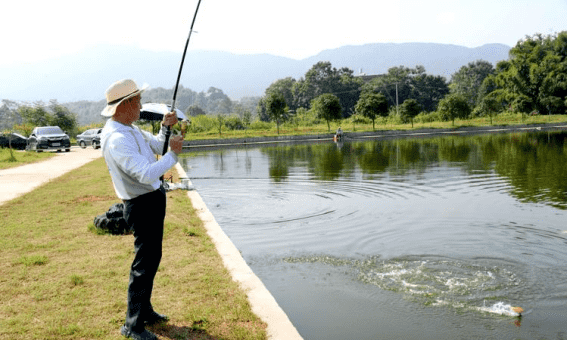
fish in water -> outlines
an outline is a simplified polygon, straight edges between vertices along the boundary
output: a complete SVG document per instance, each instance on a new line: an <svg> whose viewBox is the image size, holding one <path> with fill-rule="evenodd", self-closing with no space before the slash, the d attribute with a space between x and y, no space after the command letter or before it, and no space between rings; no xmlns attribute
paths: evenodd
<svg viewBox="0 0 567 340"><path fill-rule="evenodd" d="M524 312L523 308L519 307L510 307L510 308L513 312L518 313L519 317L520 316L522 315L520 314Z"/></svg>

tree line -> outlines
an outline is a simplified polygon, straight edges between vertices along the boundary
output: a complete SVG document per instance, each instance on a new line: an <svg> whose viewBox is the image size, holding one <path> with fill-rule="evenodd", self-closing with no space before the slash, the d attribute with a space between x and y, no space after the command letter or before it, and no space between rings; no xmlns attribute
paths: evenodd
<svg viewBox="0 0 567 340"><path fill-rule="evenodd" d="M499 61L495 67L487 61L478 60L462 67L452 75L450 82L441 76L428 75L421 64L413 68L402 66L390 68L387 73L365 82L362 77L355 76L352 70L346 68L336 69L328 62L322 61L314 65L304 76L297 80L291 77L277 80L268 87L258 104L257 110L260 120L280 123L292 118L309 115L326 120L330 130L329 121L360 116L374 121L380 117L392 117L405 123L410 122L418 115L427 116L427 120L451 120L482 116L491 116L509 111L531 114L565 114L567 106L567 31L555 34L527 36L511 49L509 60Z"/></svg>
<svg viewBox="0 0 567 340"><path fill-rule="evenodd" d="M247 111L254 112L259 97L246 97L242 98L238 101L233 101L220 89L211 86L207 91L196 92L180 84L178 90L176 98L176 107L189 116L193 116L211 114L220 114L227 115L234 113L241 116ZM105 99L97 102L82 101L62 104L73 112L77 112L79 124L88 124L101 121L100 113L104 108L106 104ZM142 95L142 103L160 103L171 104L173 95L173 88L167 89L160 87L155 88L150 88Z"/></svg>
<svg viewBox="0 0 567 340"><path fill-rule="evenodd" d="M93 125L101 125L104 121L100 114L106 105L106 100L94 101L80 101L60 104L56 100L52 100L47 103L40 101L32 103L24 103L3 99L0 108L0 131L11 130L18 131L27 136L35 126L58 125L71 136L80 133L84 126ZM224 115L235 114L239 117L253 116L259 97L245 97L238 101L233 101L220 89L211 86L207 91L196 92L180 85L178 91L176 99L176 107L181 110L188 116L194 116L210 114L219 114ZM147 89L142 98L142 103L162 103L171 104L173 95L173 89L166 89L160 87Z"/></svg>
<svg viewBox="0 0 567 340"><path fill-rule="evenodd" d="M14 101L3 99L0 108L0 131L8 130L17 131L26 136L30 135L32 130L38 126L58 126L69 135L74 135L78 132L77 115L64 106L53 100L46 104L42 102L38 102L32 105L22 105Z"/></svg>

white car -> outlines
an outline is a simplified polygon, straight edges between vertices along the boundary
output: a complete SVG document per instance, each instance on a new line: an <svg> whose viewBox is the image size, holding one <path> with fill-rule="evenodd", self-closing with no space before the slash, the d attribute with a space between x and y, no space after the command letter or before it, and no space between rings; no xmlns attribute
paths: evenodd
<svg viewBox="0 0 567 340"><path fill-rule="evenodd" d="M95 129L91 129L87 130L81 134L76 136L77 142L77 143L81 148L85 148L89 145L93 145L93 148L98 149L100 146L100 135L102 131L102 128L97 128Z"/></svg>

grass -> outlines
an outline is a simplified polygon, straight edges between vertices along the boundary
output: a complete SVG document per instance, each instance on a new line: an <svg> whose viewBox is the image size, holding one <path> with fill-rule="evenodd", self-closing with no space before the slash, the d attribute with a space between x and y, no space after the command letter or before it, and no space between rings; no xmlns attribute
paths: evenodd
<svg viewBox="0 0 567 340"><path fill-rule="evenodd" d="M553 115L549 116L545 115L530 116L514 113L497 115L493 117L492 124L489 117L484 117L462 120L457 119L453 125L452 121L443 122L439 121L427 122L420 122L414 121L414 127L410 123L404 124L390 120L384 122L383 118L377 118L375 123L376 131L387 130L407 130L428 129L432 128L437 129L449 129L463 127L475 127L532 124L559 123L567 122L567 115ZM331 122L331 131L329 131L326 122L310 126L293 125L288 123L280 125L280 131L279 136L292 135L300 135L325 134L334 133L340 125L345 133L354 132L362 132L373 131L371 121L368 123L354 123L349 119ZM235 138L266 137L278 136L274 122L272 128L265 130L223 130L222 135L219 135L218 130L211 130L206 132L192 133L187 133L186 140L220 139Z"/></svg>
<svg viewBox="0 0 567 340"><path fill-rule="evenodd" d="M129 270L133 256L133 236L101 235L92 231L94 217L105 212L116 200L104 159L98 159L80 168L60 177L29 193L0 206L0 260L3 264L0 271L0 339L123 339L118 330L124 321ZM266 339L265 324L252 313L246 295L231 278L200 220L197 216L185 192L169 192L163 247L163 257L155 282L152 302L157 311L167 314L171 320L167 323L148 327L163 339Z"/></svg>
<svg viewBox="0 0 567 340"><path fill-rule="evenodd" d="M0 148L0 169L5 169L19 166L25 164L32 163L44 160L47 158L55 156L55 153L49 152L35 153L37 152L29 152L16 150L12 150L8 148Z"/></svg>

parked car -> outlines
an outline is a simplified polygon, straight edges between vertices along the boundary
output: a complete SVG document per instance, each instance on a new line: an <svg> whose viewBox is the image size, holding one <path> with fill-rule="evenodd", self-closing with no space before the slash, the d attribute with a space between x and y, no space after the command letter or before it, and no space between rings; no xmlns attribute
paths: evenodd
<svg viewBox="0 0 567 340"><path fill-rule="evenodd" d="M68 152L70 151L71 145L69 136L63 132L59 126L47 126L45 127L35 127L28 139L27 147L26 149L30 151L34 150L37 152L41 152L44 150L55 150L60 151L64 149Z"/></svg>
<svg viewBox="0 0 567 340"><path fill-rule="evenodd" d="M97 149L101 147L101 135L100 133L93 137L92 145L94 149Z"/></svg>
<svg viewBox="0 0 567 340"><path fill-rule="evenodd" d="M81 134L77 135L77 143L81 148L85 148L89 145L93 145L93 148L98 149L100 146L100 135L102 131L102 128L98 128L94 129L90 129L85 131Z"/></svg>
<svg viewBox="0 0 567 340"><path fill-rule="evenodd" d="M0 135L0 147L7 148L11 146L12 149L25 150L27 145L27 138L17 133L8 133Z"/></svg>

